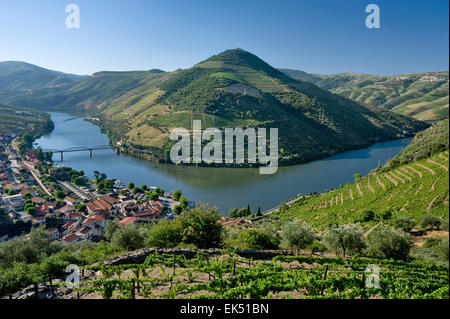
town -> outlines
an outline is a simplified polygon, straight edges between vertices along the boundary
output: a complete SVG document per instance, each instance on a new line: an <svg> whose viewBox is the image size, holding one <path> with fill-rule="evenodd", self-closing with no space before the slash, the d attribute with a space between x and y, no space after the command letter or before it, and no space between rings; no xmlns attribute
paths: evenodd
<svg viewBox="0 0 450 319"><path fill-rule="evenodd" d="M174 219L188 203L180 191L166 192L159 188L146 186L136 187L130 182L126 187L121 180L108 179L105 174L94 172L95 180L88 180L83 171L79 172L63 166L53 166L48 160L52 158L46 154L42 154L42 150L30 147L24 148L20 144L26 134L19 137L14 133L0 134L0 225L3 229L0 241L6 241L25 234L33 227L44 225L55 240L65 243L74 243L84 241L99 241L103 239L106 223L112 220L117 220L120 227L134 223L151 223L163 219Z"/></svg>

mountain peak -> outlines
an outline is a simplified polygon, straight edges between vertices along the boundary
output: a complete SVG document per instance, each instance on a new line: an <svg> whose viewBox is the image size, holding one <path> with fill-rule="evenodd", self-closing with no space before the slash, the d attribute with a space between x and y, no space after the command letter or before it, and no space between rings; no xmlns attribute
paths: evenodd
<svg viewBox="0 0 450 319"><path fill-rule="evenodd" d="M222 52L209 58L201 63L208 62L222 62L231 65L246 67L262 72L270 76L278 78L282 77L283 79L285 76L283 73L274 68L260 58L254 54L240 48L230 49Z"/></svg>

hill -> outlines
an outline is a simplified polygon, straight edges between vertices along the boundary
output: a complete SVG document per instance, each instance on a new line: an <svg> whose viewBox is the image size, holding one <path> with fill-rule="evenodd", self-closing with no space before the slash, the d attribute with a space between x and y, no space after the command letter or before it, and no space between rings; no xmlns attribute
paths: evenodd
<svg viewBox="0 0 450 319"><path fill-rule="evenodd" d="M27 132L39 136L45 133L47 133L53 130L53 123L48 114L36 110L20 108L6 106L0 104L0 134L9 133L21 134Z"/></svg>
<svg viewBox="0 0 450 319"><path fill-rule="evenodd" d="M310 83L292 80L251 53L238 49L226 51L201 62L189 69L159 75L155 80L146 82L144 91L141 85L110 102L108 107L101 108L99 116L102 120L104 130L108 132L114 142L119 140L128 147L128 151L145 158L154 157L161 161L167 161L167 151L171 145L168 138L171 128L180 127L191 129L193 119L201 119L203 127L233 127L237 126L272 127L279 127L281 162L286 164L304 162L346 150L369 145L374 142L398 137L404 127L407 131L415 131L425 128L424 124L383 110L362 106L349 100L325 91Z"/></svg>
<svg viewBox="0 0 450 319"><path fill-rule="evenodd" d="M63 73L61 72L50 70L31 64L19 61L8 61L4 62L0 62L0 102L6 103L10 98L26 94L30 94L32 90L38 90L46 88L60 88L71 84L74 82L83 78L83 76Z"/></svg>
<svg viewBox="0 0 450 319"><path fill-rule="evenodd" d="M256 56L239 48L220 53L188 69L168 73L158 70L127 72L100 72L75 82L68 87L36 90L27 95L17 96L8 100L10 104L26 106L30 101L35 108L94 115L100 119L99 124L109 136L112 143L121 142L125 151L142 158L168 162L168 151L173 143L169 139L170 129L177 127L192 128L192 120L201 120L203 127L279 127L280 164L301 163L351 149L364 147L376 142L400 137L403 131L416 132L426 128L426 124L374 107L367 107L322 89L308 82L294 80L269 65Z"/></svg>
<svg viewBox="0 0 450 319"><path fill-rule="evenodd" d="M368 211L374 211L374 218L361 222L366 230L380 222L381 216L392 214L392 218L399 216L408 216L420 223L422 216L429 214L449 219L449 182L448 119L417 135L411 144L385 166L380 167L363 177L355 176L356 181L322 194L312 195L296 203L290 208L278 214L283 219L291 217L306 221L318 230L324 230L332 223L344 224L359 221L364 213ZM382 222L390 223L389 218Z"/></svg>
<svg viewBox="0 0 450 319"><path fill-rule="evenodd" d="M399 114L411 116L419 120L432 122L446 118L448 118L449 110L449 72L431 72L391 76L384 76L350 73L345 73L330 75L323 75L311 74L301 71L286 69L279 69L294 79L309 81L317 85L322 88L353 100L364 105L372 106L383 107Z"/></svg>

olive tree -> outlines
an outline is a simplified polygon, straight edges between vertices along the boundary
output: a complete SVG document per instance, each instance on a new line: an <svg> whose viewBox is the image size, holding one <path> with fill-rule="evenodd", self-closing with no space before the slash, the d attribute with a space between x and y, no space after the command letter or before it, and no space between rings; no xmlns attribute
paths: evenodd
<svg viewBox="0 0 450 319"><path fill-rule="evenodd" d="M282 225L281 230L282 241L284 245L291 248L295 248L297 255L300 249L304 249L314 241L315 237L314 231L310 227L306 222L301 222L297 220L289 220Z"/></svg>
<svg viewBox="0 0 450 319"><path fill-rule="evenodd" d="M368 237L368 248L367 250L368 254L376 257L397 259L404 260L408 258L410 250L412 246L412 240L409 234L402 230L381 226L374 230Z"/></svg>
<svg viewBox="0 0 450 319"><path fill-rule="evenodd" d="M340 226L333 225L329 228L327 234L323 238L323 242L327 249L339 255L341 252L344 257L348 253L357 253L361 251L365 248L365 244L362 236L363 234L361 230L359 225L355 224L348 224Z"/></svg>
<svg viewBox="0 0 450 319"><path fill-rule="evenodd" d="M141 229L137 224L131 224L126 226L122 227L115 231L111 238L111 242L115 245L123 249L128 250L135 250L144 247L147 235L144 229Z"/></svg>
<svg viewBox="0 0 450 319"><path fill-rule="evenodd" d="M219 222L221 215L216 210L205 205L201 205L191 209L184 213L179 219L181 226L181 234L184 242L188 244L193 244L200 248L219 247L222 241L223 231L223 227Z"/></svg>
<svg viewBox="0 0 450 319"><path fill-rule="evenodd" d="M401 217L397 217L393 220L393 224L394 228L399 229L400 229L406 232L410 232L416 225L416 223L414 220L407 216L399 216Z"/></svg>

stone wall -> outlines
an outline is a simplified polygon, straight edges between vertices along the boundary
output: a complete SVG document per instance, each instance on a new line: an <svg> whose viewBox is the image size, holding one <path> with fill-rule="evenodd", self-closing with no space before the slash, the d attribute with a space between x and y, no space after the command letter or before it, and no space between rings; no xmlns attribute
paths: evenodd
<svg viewBox="0 0 450 319"><path fill-rule="evenodd" d="M143 248L108 260L98 264L105 265L139 264L144 262L147 257L157 251L158 253L162 254L167 253L165 254L184 255L187 259L194 258L198 252L212 256L211 257L223 254L223 250L219 249L190 249L174 248L170 249L148 248ZM281 250L237 250L236 254L244 258L259 260L265 260L274 258L276 256L281 255L286 256L293 255L293 251Z"/></svg>

